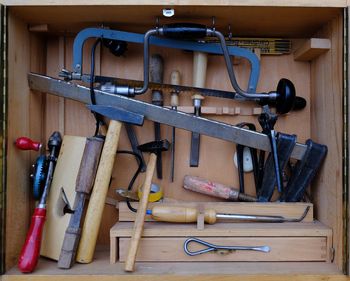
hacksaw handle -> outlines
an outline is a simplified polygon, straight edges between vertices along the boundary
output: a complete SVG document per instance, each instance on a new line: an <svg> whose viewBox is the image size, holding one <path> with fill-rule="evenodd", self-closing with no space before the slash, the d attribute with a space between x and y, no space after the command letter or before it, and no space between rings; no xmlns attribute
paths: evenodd
<svg viewBox="0 0 350 281"><path fill-rule="evenodd" d="M142 234L147 207L148 199L151 189L152 178L155 170L157 155L151 152L149 161L147 165L146 175L145 178L142 195L137 212L133 230L132 235L129 246L128 254L125 263L125 271L131 272L133 271L137 253L139 242Z"/></svg>
<svg viewBox="0 0 350 281"><path fill-rule="evenodd" d="M116 153L119 140L122 123L111 119L108 129L99 164L97 171L94 185L86 215L82 231L82 234L79 246L76 260L81 263L89 263L92 261L96 244L98 234L101 222L102 216L110 180L112 173Z"/></svg>
<svg viewBox="0 0 350 281"><path fill-rule="evenodd" d="M35 208L34 214L33 214L29 231L28 231L26 239L21 251L18 263L18 267L22 273L28 273L32 272L35 268L37 264L39 257L40 253L41 239L44 225L46 217L46 208Z"/></svg>
<svg viewBox="0 0 350 281"><path fill-rule="evenodd" d="M196 208L183 207L177 206L154 206L152 209L152 218L155 220L164 222L185 223L191 223L196 222L199 213ZM216 221L216 211L213 209L207 209L204 213L204 219L206 223L210 224L214 224Z"/></svg>
<svg viewBox="0 0 350 281"><path fill-rule="evenodd" d="M163 26L162 31L162 35L169 38L182 39L199 39L204 38L207 34L207 27L204 25L193 23L173 23L171 24L167 24Z"/></svg>

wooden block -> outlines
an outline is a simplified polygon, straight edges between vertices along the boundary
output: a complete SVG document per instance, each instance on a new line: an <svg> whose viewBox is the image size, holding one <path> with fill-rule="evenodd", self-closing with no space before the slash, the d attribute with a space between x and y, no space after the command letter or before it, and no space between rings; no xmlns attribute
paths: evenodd
<svg viewBox="0 0 350 281"><path fill-rule="evenodd" d="M294 52L294 59L297 61L310 61L322 54L328 51L331 47L331 41L328 39L314 38L310 38L312 39L307 40L303 45Z"/></svg>
<svg viewBox="0 0 350 281"><path fill-rule="evenodd" d="M64 136L60 152L54 173L52 182L47 201L47 215L44 228L40 254L51 259L58 260L60 255L62 245L66 229L70 220L71 214L63 214L63 209L65 205L61 197L61 188L63 188L72 207L75 200L75 185L86 141L86 137Z"/></svg>
<svg viewBox="0 0 350 281"><path fill-rule="evenodd" d="M303 221L304 222L313 222L313 205L310 203L270 203L272 202L265 203L231 202L169 202L165 204L167 205L184 206L197 208L200 203L205 209L213 208L218 213L228 213L264 215L276 215L283 216L287 218L297 218L301 216L305 210L307 206L311 207ZM125 202L121 202L118 204L119 208L119 221L135 221L135 213L131 212L128 208ZM148 207L151 208L158 204L164 204L159 202L160 203L149 203ZM152 218L148 215L146 215L146 221L152 221ZM138 202L133 203L134 208L138 208Z"/></svg>
<svg viewBox="0 0 350 281"><path fill-rule="evenodd" d="M267 253L252 251L237 251L224 253L212 252L195 256L186 255L183 249L183 245L187 237L160 237L154 238L150 237L148 238L142 238L141 241L137 261L194 261L192 262L201 261L268 261L326 261L327 255L326 245L327 241L327 237L233 237L215 237L200 238L207 242L218 245L231 246L269 246L271 250ZM127 246L129 242L130 238L119 238L120 249L119 253L121 262L125 261L127 250ZM189 246L189 251L197 251L207 247L192 242Z"/></svg>
<svg viewBox="0 0 350 281"><path fill-rule="evenodd" d="M317 221L310 223L219 223L212 225L206 225L205 230L198 230L195 224L181 224L173 223L151 222L146 222L144 225L143 237L186 237L190 236L209 237L320 237L318 236L327 237L332 235L332 229ZM110 237L130 237L132 233L133 222L117 222L110 230Z"/></svg>

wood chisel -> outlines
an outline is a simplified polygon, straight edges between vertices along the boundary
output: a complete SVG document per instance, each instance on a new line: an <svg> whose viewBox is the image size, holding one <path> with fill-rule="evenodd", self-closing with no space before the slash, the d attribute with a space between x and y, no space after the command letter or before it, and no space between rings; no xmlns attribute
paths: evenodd
<svg viewBox="0 0 350 281"><path fill-rule="evenodd" d="M153 82L160 83L160 85L163 81L163 71L164 65L163 58L158 54L156 54L151 56L150 61L149 72L150 70L150 81ZM163 94L161 90L153 90L152 93L152 104L159 106L163 106ZM161 153L158 153L157 158L157 175L158 179L162 179L162 157ZM160 123L156 122L154 122L154 129L155 141L160 141L161 139L161 132Z"/></svg>
<svg viewBox="0 0 350 281"><path fill-rule="evenodd" d="M193 57L193 87L205 88L205 84L207 64L207 54L200 52L194 52ZM200 136L201 135L195 132L192 132L191 139L190 163L190 167L198 167L199 163ZM194 94L192 98L194 106L194 116L201 116L201 104L204 97L199 94Z"/></svg>
<svg viewBox="0 0 350 281"><path fill-rule="evenodd" d="M171 182L175 181L174 180L175 158L176 133L176 128L172 126L172 135L171 154ZM171 100L170 105L171 103L171 109L177 111L177 110L179 103L179 91L175 90L174 89L171 93ZM181 76L179 71L176 70L171 73L171 84L174 85L179 85L181 80Z"/></svg>
<svg viewBox="0 0 350 281"><path fill-rule="evenodd" d="M103 144L103 139L95 137L87 138L80 166L75 188L77 193L73 208L74 212L71 218L66 231L58 263L59 268L69 269L74 264L81 233L81 222L86 198L90 192L94 183L96 173Z"/></svg>

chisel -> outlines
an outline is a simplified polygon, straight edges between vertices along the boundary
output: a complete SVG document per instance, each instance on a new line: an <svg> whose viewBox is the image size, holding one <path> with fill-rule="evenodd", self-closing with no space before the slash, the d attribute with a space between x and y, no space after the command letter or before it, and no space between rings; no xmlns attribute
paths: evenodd
<svg viewBox="0 0 350 281"><path fill-rule="evenodd" d="M175 159L175 155L176 131L175 133L176 128L172 126L172 136L171 155L171 182L175 181L174 180L174 173ZM177 108L179 104L179 91L175 90L171 92L171 109L177 111ZM179 85L181 79L180 72L176 70L171 73L171 84L174 85Z"/></svg>
<svg viewBox="0 0 350 281"><path fill-rule="evenodd" d="M92 188L96 173L103 144L103 139L95 137L87 138L82 159L80 166L75 188L76 192L76 196L74 204L74 212L71 217L69 224L66 230L60 255L58 262L58 267L60 268L69 269L74 264L77 250L80 239L81 229L81 223L86 199Z"/></svg>
<svg viewBox="0 0 350 281"><path fill-rule="evenodd" d="M156 54L151 56L150 61L150 80L151 82L162 83L163 81L163 58L158 54ZM159 106L163 106L163 94L161 90L153 90L152 93L152 104ZM161 153L157 153L157 164L156 166L157 174L158 179L162 179L162 157ZM156 122L154 122L154 127L155 141L160 141L161 139L161 132L160 123Z"/></svg>
<svg viewBox="0 0 350 281"><path fill-rule="evenodd" d="M207 64L207 54L200 52L194 52L193 63L193 86L201 88L205 87L205 83ZM199 163L200 136L201 135L195 132L192 132L191 140L190 163L190 167L198 167ZM201 103L204 98L201 94L196 94L192 96L194 107L194 116L201 116Z"/></svg>

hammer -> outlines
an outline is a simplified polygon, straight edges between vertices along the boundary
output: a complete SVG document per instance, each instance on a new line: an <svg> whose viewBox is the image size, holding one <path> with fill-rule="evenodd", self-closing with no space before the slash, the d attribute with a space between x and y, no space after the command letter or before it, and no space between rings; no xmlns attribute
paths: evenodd
<svg viewBox="0 0 350 281"><path fill-rule="evenodd" d="M145 118L141 115L116 108L110 108L109 106L91 105L86 106L91 110L104 116L109 117L112 119L109 124L99 163L97 170L94 184L89 203L83 227L76 260L80 263L88 263L92 262L96 244L106 198L114 164L115 157L119 140L122 122L126 122L137 125L142 125ZM112 116L110 116L110 112L113 112Z"/></svg>
<svg viewBox="0 0 350 281"><path fill-rule="evenodd" d="M134 266L138 248L139 242L142 234L146 212L149 194L150 194L151 188L152 179L156 165L157 157L161 152L169 149L169 142L166 140L159 141L155 141L144 144L138 147L139 150L145 152L151 152L147 167L145 179L143 186L142 198L141 198L134 225L132 236L130 241L128 253L125 264L125 271L131 272L134 271Z"/></svg>

